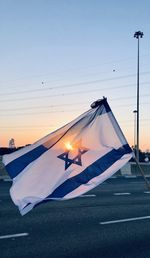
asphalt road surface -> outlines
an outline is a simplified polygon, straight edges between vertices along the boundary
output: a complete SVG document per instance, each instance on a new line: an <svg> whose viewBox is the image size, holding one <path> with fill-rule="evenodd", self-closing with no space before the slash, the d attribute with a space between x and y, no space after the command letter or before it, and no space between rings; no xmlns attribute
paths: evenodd
<svg viewBox="0 0 150 258"><path fill-rule="evenodd" d="M30 258L81 258L108 258L150 258L150 191L148 191L142 178L133 178L131 179L125 178L123 179L110 179L98 187L79 198L73 200L58 202L54 201L43 204L37 207L23 217L19 213L17 208L10 199L9 194L9 189L12 183L0 181L0 258Z"/></svg>

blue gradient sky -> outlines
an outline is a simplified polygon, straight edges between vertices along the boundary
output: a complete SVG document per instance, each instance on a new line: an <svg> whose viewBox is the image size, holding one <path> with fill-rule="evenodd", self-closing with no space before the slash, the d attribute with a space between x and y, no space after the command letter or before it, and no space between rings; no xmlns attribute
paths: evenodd
<svg viewBox="0 0 150 258"><path fill-rule="evenodd" d="M111 107L123 131L131 146L134 144L134 116L133 112L136 108L136 78L137 56L137 41L133 36L135 31L140 30L144 32L144 37L140 42L140 147L144 150L150 148L150 117L149 113L150 107L150 35L149 31L150 17L149 13L150 5L149 0L137 1L125 1L71 0L17 0L0 0L0 30L1 34L0 47L0 121L0 146L7 146L10 138L14 138L17 146L31 143L73 119L86 110L95 99L106 96Z"/></svg>

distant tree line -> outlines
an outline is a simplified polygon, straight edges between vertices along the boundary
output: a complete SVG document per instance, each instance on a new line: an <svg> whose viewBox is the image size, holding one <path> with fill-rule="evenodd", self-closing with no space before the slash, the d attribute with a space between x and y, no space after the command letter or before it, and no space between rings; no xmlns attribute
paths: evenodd
<svg viewBox="0 0 150 258"><path fill-rule="evenodd" d="M22 147L14 148L0 147L0 154L1 156L7 154L9 154L18 150L24 147L25 146L20 146Z"/></svg>

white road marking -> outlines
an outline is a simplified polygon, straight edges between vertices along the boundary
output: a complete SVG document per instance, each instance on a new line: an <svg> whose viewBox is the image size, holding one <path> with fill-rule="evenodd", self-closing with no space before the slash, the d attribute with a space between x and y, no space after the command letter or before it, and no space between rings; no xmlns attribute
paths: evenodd
<svg viewBox="0 0 150 258"><path fill-rule="evenodd" d="M132 193L129 193L125 192L127 193L114 193L113 195L119 196L120 195L130 195Z"/></svg>
<svg viewBox="0 0 150 258"><path fill-rule="evenodd" d="M150 191L146 191L143 193L147 194L150 194Z"/></svg>
<svg viewBox="0 0 150 258"><path fill-rule="evenodd" d="M8 178L6 178L5 177L4 182L12 182L12 179Z"/></svg>
<svg viewBox="0 0 150 258"><path fill-rule="evenodd" d="M128 184L139 184L137 185L145 183L143 181L139 182L132 181L134 182L130 181L132 182L130 182L129 180Z"/></svg>
<svg viewBox="0 0 150 258"><path fill-rule="evenodd" d="M131 178L137 178L137 176L133 175L126 175L123 177L128 178L130 179Z"/></svg>
<svg viewBox="0 0 150 258"><path fill-rule="evenodd" d="M112 224L125 222L134 221L141 220L150 219L150 216L142 216L144 217L139 217L124 219L110 221L100 222L101 225Z"/></svg>
<svg viewBox="0 0 150 258"><path fill-rule="evenodd" d="M16 234L6 235L0 236L0 239L4 239L13 238L25 236L28 236L30 234L28 233L18 233L20 234Z"/></svg>
<svg viewBox="0 0 150 258"><path fill-rule="evenodd" d="M96 197L96 195L94 194L87 194L79 196L80 197Z"/></svg>

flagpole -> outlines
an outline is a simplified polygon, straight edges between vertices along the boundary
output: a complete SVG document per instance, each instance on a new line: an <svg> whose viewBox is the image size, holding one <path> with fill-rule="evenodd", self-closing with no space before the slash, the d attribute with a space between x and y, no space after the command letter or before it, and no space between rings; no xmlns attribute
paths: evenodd
<svg viewBox="0 0 150 258"><path fill-rule="evenodd" d="M145 182L148 189L149 191L150 189L150 185L146 177L145 176L145 175L136 157L137 156L134 156L135 162L136 160L137 167L138 167L140 172L143 177Z"/></svg>

